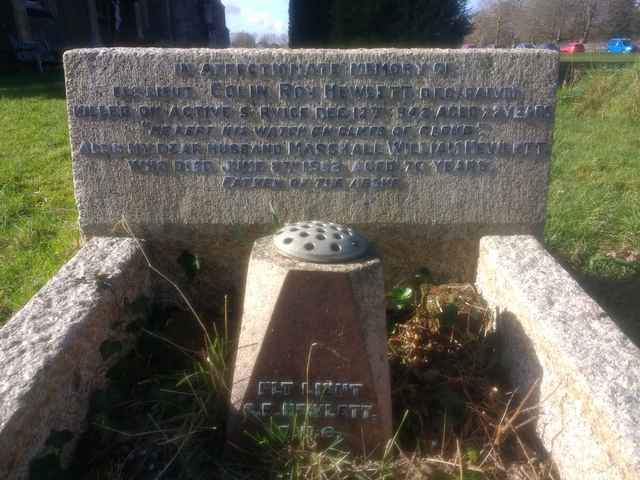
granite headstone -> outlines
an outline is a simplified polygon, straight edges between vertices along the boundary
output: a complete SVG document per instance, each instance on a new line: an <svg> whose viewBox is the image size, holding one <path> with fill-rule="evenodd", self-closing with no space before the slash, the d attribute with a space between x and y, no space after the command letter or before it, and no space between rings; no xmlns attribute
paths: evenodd
<svg viewBox="0 0 640 480"><path fill-rule="evenodd" d="M67 51L64 58L75 187L81 229L86 236L123 234L117 225L123 215L138 236L149 239L148 248L158 264L179 258L185 251L201 257L203 278L224 278L224 286L212 280L204 286L208 292L232 285L235 291L241 291L252 242L275 229L273 223L293 222L313 217L355 226L374 242L384 257L387 287L400 280L419 263L455 281L473 281L480 238L484 235L539 234L543 228L559 55L549 51L483 50L194 50L113 48ZM164 270L180 269L169 261Z"/></svg>
<svg viewBox="0 0 640 480"><path fill-rule="evenodd" d="M318 217L347 224L514 225L538 226L543 222L557 78L557 53L543 51L369 50L191 50L119 49L71 50L64 55L76 192L83 231L90 235L106 233L125 215L133 224L150 229L164 225L252 225L270 223L274 210L283 222Z"/></svg>
<svg viewBox="0 0 640 480"><path fill-rule="evenodd" d="M124 234L118 225L123 215L137 235L149 240L148 249L157 263L167 261L168 272L185 251L201 258L201 288L191 293L197 308L207 310L201 299L231 287L240 292L253 240L273 231L274 224L316 218L355 226L374 242L384 259L387 286L398 281L420 264L454 281L473 281L480 239L483 235L540 234L544 221L559 55L550 51L381 49L377 50L201 50L116 48L67 51L64 58L75 188L81 229L86 236Z"/></svg>

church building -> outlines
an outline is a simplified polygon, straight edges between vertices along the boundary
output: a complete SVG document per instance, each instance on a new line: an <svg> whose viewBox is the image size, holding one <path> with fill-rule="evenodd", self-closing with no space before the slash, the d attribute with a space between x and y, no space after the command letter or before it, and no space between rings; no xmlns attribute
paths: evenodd
<svg viewBox="0 0 640 480"><path fill-rule="evenodd" d="M225 7L219 0L1 0L0 5L0 64L5 63L15 56L16 51L35 44L40 48L58 56L63 50L71 48L99 46L138 46L227 48L230 43L229 31L226 26Z"/></svg>

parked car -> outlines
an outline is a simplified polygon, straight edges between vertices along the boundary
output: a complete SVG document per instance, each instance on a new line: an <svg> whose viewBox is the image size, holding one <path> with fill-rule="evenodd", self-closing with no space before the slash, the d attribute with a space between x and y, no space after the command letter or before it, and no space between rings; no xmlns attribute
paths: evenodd
<svg viewBox="0 0 640 480"><path fill-rule="evenodd" d="M632 53L636 51L636 47L629 38L613 38L608 41L607 48L607 53L622 53L627 54Z"/></svg>
<svg viewBox="0 0 640 480"><path fill-rule="evenodd" d="M517 44L514 48L519 49L533 49L537 48L535 44L528 42L524 42L526 43L521 43Z"/></svg>
<svg viewBox="0 0 640 480"><path fill-rule="evenodd" d="M560 49L558 45L554 43L549 42L547 43L543 43L538 45L537 48L542 49L550 50L558 52Z"/></svg>
<svg viewBox="0 0 640 480"><path fill-rule="evenodd" d="M580 42L569 42L560 48L560 52L562 53L569 54L584 53L585 49L584 45Z"/></svg>

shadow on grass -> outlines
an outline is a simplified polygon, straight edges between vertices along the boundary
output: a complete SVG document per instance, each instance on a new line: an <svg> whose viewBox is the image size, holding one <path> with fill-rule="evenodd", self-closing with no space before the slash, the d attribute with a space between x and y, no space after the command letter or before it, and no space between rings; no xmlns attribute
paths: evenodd
<svg viewBox="0 0 640 480"><path fill-rule="evenodd" d="M38 73L27 71L19 71L12 73L8 73L0 74L0 98L17 98L40 97L52 99L65 99L64 76L62 69L49 69L43 73Z"/></svg>
<svg viewBox="0 0 640 480"><path fill-rule="evenodd" d="M640 346L640 273L621 279L599 277L586 274L575 269L557 253L549 251L554 257L570 274L580 285L606 312L635 345Z"/></svg>
<svg viewBox="0 0 640 480"><path fill-rule="evenodd" d="M560 61L559 76L560 85L575 83L594 70L614 70L628 67L634 63L635 59L619 59L600 61Z"/></svg>
<svg viewBox="0 0 640 480"><path fill-rule="evenodd" d="M574 277L591 297L607 312L623 331L640 348L640 274L625 280L606 279L587 276L575 272L571 272Z"/></svg>

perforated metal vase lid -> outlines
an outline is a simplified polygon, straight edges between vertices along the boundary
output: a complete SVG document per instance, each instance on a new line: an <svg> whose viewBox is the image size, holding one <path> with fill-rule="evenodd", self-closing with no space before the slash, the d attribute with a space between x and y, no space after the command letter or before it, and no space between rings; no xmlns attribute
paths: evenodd
<svg viewBox="0 0 640 480"><path fill-rule="evenodd" d="M350 261L364 256L368 248L368 241L362 234L350 227L334 223L314 220L288 224L276 233L273 238L274 244L279 252L288 257L304 261L316 263L338 263Z"/></svg>

